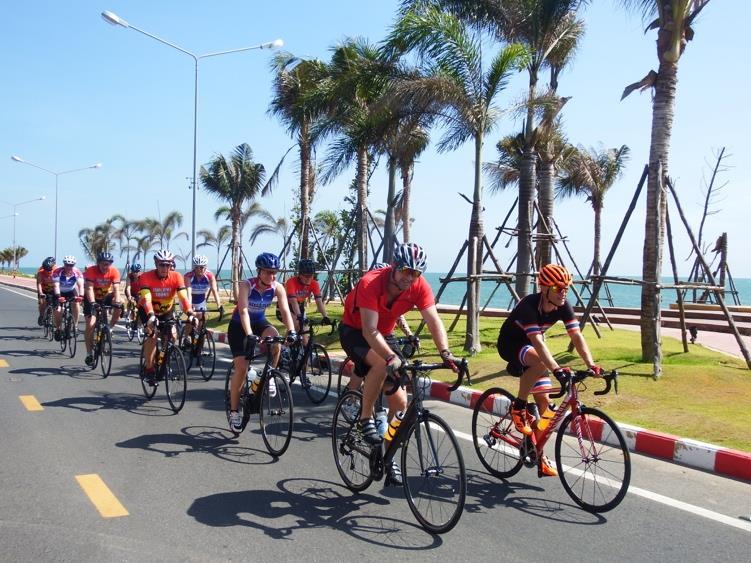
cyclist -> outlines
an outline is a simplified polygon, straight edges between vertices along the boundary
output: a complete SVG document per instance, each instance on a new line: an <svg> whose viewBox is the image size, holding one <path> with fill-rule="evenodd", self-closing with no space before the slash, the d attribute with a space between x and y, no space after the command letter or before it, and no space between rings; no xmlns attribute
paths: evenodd
<svg viewBox="0 0 751 563"><path fill-rule="evenodd" d="M80 308L79 304L83 299L84 290L83 275L79 269L75 267L76 259L73 255L68 255L63 258L63 267L56 268L52 273L54 297L58 304L54 313L54 319L56 328L54 338L59 341L61 337L62 303L66 301L71 301L71 311L74 321L74 326L77 326L80 313Z"/></svg>
<svg viewBox="0 0 751 563"><path fill-rule="evenodd" d="M277 255L265 252L257 256L255 263L257 270L257 276L241 282L239 286L238 303L234 311L228 327L228 340L233 358L234 370L230 386L230 426L232 431L238 432L242 431L242 418L238 412L240 388L248 368L248 361L245 355L250 346L260 337L278 336L278 330L266 319L265 312L275 297L287 331L287 343L294 343L296 336L293 320L288 305L286 292L283 285L276 281L276 275L280 267L280 261ZM277 366L280 354L280 347L275 344L272 350L272 365ZM269 385L269 392L272 396L277 392L272 378Z"/></svg>
<svg viewBox="0 0 751 563"><path fill-rule="evenodd" d="M155 269L141 275L139 279L139 316L142 323L149 332L149 337L144 340L145 375L144 380L151 386L155 385L155 376L154 359L156 343L156 333L154 329L157 321L163 322L173 318L175 297L177 296L183 310L188 316L188 322L192 325L196 320L191 308L185 283L182 274L174 270L175 262L174 254L167 249L161 249L154 254ZM172 339L176 338L175 330L173 326L172 331Z"/></svg>
<svg viewBox="0 0 751 563"><path fill-rule="evenodd" d="M548 393L552 388L549 372L559 379L571 370L559 365L545 344L544 333L559 320L563 322L579 356L596 375L601 375L602 371L595 363L585 340L579 329L579 324L572 307L566 300L566 294L572 282L572 276L564 267L556 264L549 264L542 267L538 273L539 292L527 296L520 300L504 322L500 330L497 346L500 356L509 363L507 369L511 375L520 375L519 392L512 406L512 420L517 430L526 436L532 435L533 431L526 419L527 396L531 392L540 413L546 413L551 406L549 402ZM540 452L537 476L556 476L557 472L548 459Z"/></svg>
<svg viewBox="0 0 751 563"><path fill-rule="evenodd" d="M289 308L293 316L296 330L301 332L300 320L305 308L305 302L312 294L318 311L322 316L322 324L329 324L331 322L326 312L325 306L322 299L320 286L314 278L316 267L315 261L308 259L301 259L298 264L297 271L297 275L287 280L285 284ZM307 344L307 335L304 336L303 344Z"/></svg>
<svg viewBox="0 0 751 563"><path fill-rule="evenodd" d="M396 369L402 365L401 353L395 343L390 344L383 336L392 333L399 316L414 308L419 310L429 329L441 357L446 365L457 371L455 359L448 347L448 339L443 323L438 315L432 290L422 275L426 268L426 253L418 244L405 243L396 246L391 267L367 272L345 298L343 318L339 328L340 341L344 350L353 362L355 374L365 378L361 419L357 426L366 442L372 445L379 445L383 439L373 418L373 406L383 386L389 367ZM407 401L406 392L401 388L388 397L390 419L399 411L406 411ZM393 461L388 468L390 480L395 484L401 484L401 470Z"/></svg>
<svg viewBox="0 0 751 563"><path fill-rule="evenodd" d="M52 297L54 286L52 279L52 273L55 267L55 258L50 256L44 259L35 276L38 295L38 310L39 308L38 325L41 326L44 324L43 316L47 303L52 301Z"/></svg>
<svg viewBox="0 0 751 563"><path fill-rule="evenodd" d="M86 365L91 366L93 362L92 351L93 330L97 319L93 314L93 309L102 306L112 306L112 317L109 325L113 327L119 319L121 310L120 303L120 272L111 264L115 261L113 255L107 251L97 253L96 264L87 268L84 273L84 315L86 320L85 331L85 342L87 353L85 360Z"/></svg>
<svg viewBox="0 0 751 563"><path fill-rule="evenodd" d="M220 310L222 307L217 287L216 279L213 273L207 269L208 259L205 255L196 255L193 259L193 269L184 276L185 283L187 287L188 295L193 309L198 315L200 320L204 319L205 312L207 309L208 297L208 293L212 293L217 306ZM187 325L185 333L188 347L190 344L190 336L192 333L192 325Z"/></svg>
<svg viewBox="0 0 751 563"><path fill-rule="evenodd" d="M140 278L142 274L142 266L138 263L134 263L130 266L128 275L126 276L125 291L126 300L136 309L136 313L135 328L140 321L140 308L138 303L140 288Z"/></svg>

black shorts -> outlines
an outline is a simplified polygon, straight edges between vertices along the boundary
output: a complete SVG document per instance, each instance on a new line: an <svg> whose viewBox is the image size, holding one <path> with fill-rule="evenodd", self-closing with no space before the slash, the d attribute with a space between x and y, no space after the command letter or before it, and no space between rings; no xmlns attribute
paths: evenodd
<svg viewBox="0 0 751 563"><path fill-rule="evenodd" d="M137 313L141 324L145 326L148 320L148 316L143 308L139 305L137 308ZM161 315L156 315L156 317L159 322L163 322L174 318L174 311L170 311Z"/></svg>
<svg viewBox="0 0 751 563"><path fill-rule="evenodd" d="M112 301L114 296L113 292L104 297L106 298L100 300L96 300L96 302L103 306L112 306ZM92 315L92 303L85 298L84 303L83 312L84 310L84 316L88 317Z"/></svg>
<svg viewBox="0 0 751 563"><path fill-rule="evenodd" d="M354 374L364 378L371 367L365 361L365 357L371 348L364 337L361 330L339 323L339 335L342 348L354 365ZM395 337L392 334L384 337L391 350L404 361L404 358Z"/></svg>
<svg viewBox="0 0 751 563"><path fill-rule="evenodd" d="M246 355L245 345L246 343L246 335L241 323L242 322L231 320L228 326L227 339L231 351L232 357L240 357ZM265 318L263 321L255 322L251 322L251 327L252 333L260 338L264 331L269 327L273 327Z"/></svg>
<svg viewBox="0 0 751 563"><path fill-rule="evenodd" d="M534 347L528 341L522 342L516 340L508 339L502 340L500 334L497 343L497 350L502 359L506 360L508 364L506 368L509 374L516 377L521 376L528 367L524 361L524 357L529 349Z"/></svg>
<svg viewBox="0 0 751 563"><path fill-rule="evenodd" d="M65 292L61 292L60 297L67 299L65 300L70 302L74 301L77 295L77 293L74 289L74 291Z"/></svg>

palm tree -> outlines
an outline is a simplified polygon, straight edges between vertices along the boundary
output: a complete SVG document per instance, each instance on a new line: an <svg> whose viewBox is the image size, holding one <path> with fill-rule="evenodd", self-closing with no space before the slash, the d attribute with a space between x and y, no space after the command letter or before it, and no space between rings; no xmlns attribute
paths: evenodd
<svg viewBox="0 0 751 563"><path fill-rule="evenodd" d="M181 226L183 221L183 215L177 211L172 211L166 215L163 220L154 218L147 218L137 223L140 229L149 233L154 241L158 241L160 249L169 249L171 241L181 238L189 239L188 233L182 231L175 234L175 230Z"/></svg>
<svg viewBox="0 0 751 563"><path fill-rule="evenodd" d="M651 137L647 191L647 208L643 254L643 281L641 299L641 340L643 361L655 362L658 358L660 308L657 301L659 294L658 286L662 265L666 202L662 187L662 178L667 177L669 169L669 152L676 96L678 63L688 42L694 37L693 22L710 0L619 0L627 9L641 11L649 24L647 30L657 30L657 47L658 71L651 70L642 80L627 87L623 94L622 99L638 88L653 87Z"/></svg>
<svg viewBox="0 0 751 563"><path fill-rule="evenodd" d="M274 218L268 211L259 208L258 212L255 214L261 221L251 228L249 240L251 244L255 244L257 238L264 234L279 234L282 240L280 248L284 246L289 229L289 225L287 219L283 217ZM283 262L283 268L286 268L286 258L291 248L287 248L283 256L280 256Z"/></svg>
<svg viewBox="0 0 751 563"><path fill-rule="evenodd" d="M28 255L28 250L24 247L20 246L16 246L13 254L11 258L15 258L15 261L13 265L13 270L18 270L19 266L19 263L21 259Z"/></svg>
<svg viewBox="0 0 751 563"><path fill-rule="evenodd" d="M126 251L126 264L130 264L131 251L135 249L132 242L137 240L140 229L138 221L129 221L119 214L115 214L109 220L110 223L114 223L119 222L119 226L115 228L113 235L118 242L120 250L120 256Z"/></svg>
<svg viewBox="0 0 751 563"><path fill-rule="evenodd" d="M209 229L198 230L197 235L203 238L203 241L196 246L199 248L209 246L215 247L217 251L216 269L215 271L218 276L219 272L221 247L231 238L231 227L228 225L222 225L214 235Z"/></svg>
<svg viewBox="0 0 751 563"><path fill-rule="evenodd" d="M415 163L417 159L427 147L429 143L429 137L427 131L421 127L415 127L402 141L396 153L397 165L400 172L402 183L402 193L397 204L396 213L402 228L403 242L411 242L410 228L412 220L410 216L411 185L413 177Z"/></svg>
<svg viewBox="0 0 751 563"><path fill-rule="evenodd" d="M134 263L138 261L140 256L145 269L146 267L147 255L153 246L154 240L153 236L149 233L146 233L145 235L136 239L135 250L133 257L133 261Z"/></svg>
<svg viewBox="0 0 751 563"><path fill-rule="evenodd" d="M78 236L81 245L86 255L95 260L97 255L101 252L111 252L115 246L114 228L111 222L108 220L97 225L93 229L87 228L79 230Z"/></svg>
<svg viewBox="0 0 751 563"><path fill-rule="evenodd" d="M626 144L618 148L606 149L592 149L586 150L581 147L574 151L565 159L563 176L558 180L557 194L563 197L578 195L584 195L591 204L594 212L594 247L592 269L594 275L599 275L600 271L601 217L605 194L623 174L630 151Z"/></svg>
<svg viewBox="0 0 751 563"><path fill-rule="evenodd" d="M247 203L261 196L271 192L272 188L278 177L279 166L264 185L266 170L262 164L254 162L252 149L248 144L244 143L237 146L229 159L220 154L215 157L206 167L202 166L200 170L200 179L203 186L209 193L228 204L232 231L231 240L232 255L231 260L231 277L234 297L237 298L237 286L239 281L240 265L240 229L243 209Z"/></svg>
<svg viewBox="0 0 751 563"><path fill-rule="evenodd" d="M397 86L402 97L413 100L417 107L428 107L432 104L438 119L446 126L446 133L438 145L438 151L455 149L471 138L474 142L475 169L471 219L469 229L469 241L476 241L478 245L470 244L467 267L468 276L467 331L464 349L473 354L480 350L479 327L479 284L473 276L480 273L482 252L479 245L484 235L482 212L482 177L481 172L482 152L485 136L496 124L501 114L494 102L495 97L506 87L509 77L526 62L526 50L518 45L506 46L490 60L489 65L484 70L480 38L469 33L468 28L455 17L431 7L423 9L407 11L388 36L388 44L398 51L416 51L423 62L430 61L429 68L424 77L402 82Z"/></svg>
<svg viewBox="0 0 751 563"><path fill-rule="evenodd" d="M273 88L273 97L268 112L281 120L290 134L295 136L299 151L300 177L300 246L303 259L308 257L309 239L308 226L311 206L314 194L314 155L315 141L313 134L315 124L321 114L321 107L311 102L321 83L325 80L327 72L325 63L315 59L311 60L301 59L285 52L276 54L272 62L272 68L275 73Z"/></svg>

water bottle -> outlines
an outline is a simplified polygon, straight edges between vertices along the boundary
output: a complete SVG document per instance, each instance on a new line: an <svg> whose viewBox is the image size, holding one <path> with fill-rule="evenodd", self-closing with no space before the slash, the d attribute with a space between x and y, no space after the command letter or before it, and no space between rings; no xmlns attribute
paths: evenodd
<svg viewBox="0 0 751 563"><path fill-rule="evenodd" d="M255 394L259 387L261 381L261 377L258 373L256 369L251 366L247 372L247 380L248 384L251 394Z"/></svg>
<svg viewBox="0 0 751 563"><path fill-rule="evenodd" d="M542 431L546 429L549 425L557 412L552 409L553 405L549 404L544 413L542 413L537 425L538 430Z"/></svg>
<svg viewBox="0 0 751 563"><path fill-rule="evenodd" d="M404 411L398 411L391 421L384 439L389 442L393 439L403 419L404 415Z"/></svg>
<svg viewBox="0 0 751 563"><path fill-rule="evenodd" d="M387 418L387 409L382 407L377 410L375 416L375 422L379 435L383 437L386 436L389 426Z"/></svg>

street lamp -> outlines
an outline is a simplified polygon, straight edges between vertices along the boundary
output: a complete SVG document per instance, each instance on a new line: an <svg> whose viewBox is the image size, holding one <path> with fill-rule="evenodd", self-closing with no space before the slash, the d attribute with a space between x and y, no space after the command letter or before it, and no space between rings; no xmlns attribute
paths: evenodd
<svg viewBox="0 0 751 563"><path fill-rule="evenodd" d="M281 48L284 44L283 39L278 39L257 45L199 55L195 54L161 38L147 32L132 25L127 21L110 11L102 11L101 16L107 23L136 31L153 39L163 44L173 48L193 58L195 66L194 95L193 138L192 204L192 217L191 256L195 258L196 240L196 193L197 189L196 180L197 156L197 119L198 97L198 76L199 60L210 57L259 49L274 49Z"/></svg>
<svg viewBox="0 0 751 563"><path fill-rule="evenodd" d="M102 164L98 163L89 166L57 172L48 169L28 161L16 155L12 155L11 158L13 161L29 165L38 169L42 170L55 176L56 185L55 186L55 211L54 234L54 255L57 256L58 223L58 192L59 176L62 175L90 169L96 169L101 168Z"/></svg>
<svg viewBox="0 0 751 563"><path fill-rule="evenodd" d="M13 221L13 234L12 238L13 242L13 271L17 270L18 266L17 259L16 231L16 217L20 214L15 211L19 206L38 201L46 200L46 196L41 196L27 201L15 203L3 202L13 207L13 215L12 213Z"/></svg>

